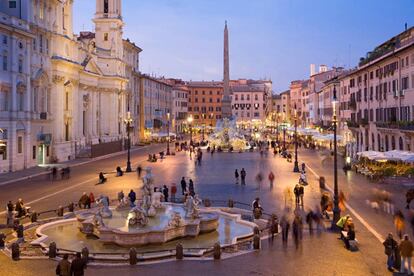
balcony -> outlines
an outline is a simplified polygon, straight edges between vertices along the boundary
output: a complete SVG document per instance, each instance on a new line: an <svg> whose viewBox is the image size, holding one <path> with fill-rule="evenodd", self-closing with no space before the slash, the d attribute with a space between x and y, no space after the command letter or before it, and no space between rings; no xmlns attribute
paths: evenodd
<svg viewBox="0 0 414 276"><path fill-rule="evenodd" d="M394 121L390 122L376 122L376 126L379 128L399 129L402 130L414 131L414 121Z"/></svg>

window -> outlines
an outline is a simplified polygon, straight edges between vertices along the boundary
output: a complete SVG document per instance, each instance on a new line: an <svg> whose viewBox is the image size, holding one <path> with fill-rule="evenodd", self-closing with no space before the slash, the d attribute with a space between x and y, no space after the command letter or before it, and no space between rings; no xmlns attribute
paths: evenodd
<svg viewBox="0 0 414 276"><path fill-rule="evenodd" d="M9 1L9 7L10 9L15 8L17 8L17 1L13 0L11 1Z"/></svg>
<svg viewBox="0 0 414 276"><path fill-rule="evenodd" d="M402 81L401 85L403 86L401 87L404 91L404 89L408 89L409 87L409 81L408 77L403 77L401 81Z"/></svg>
<svg viewBox="0 0 414 276"><path fill-rule="evenodd" d="M39 18L43 20L44 18L44 5L40 4L39 14Z"/></svg>
<svg viewBox="0 0 414 276"><path fill-rule="evenodd" d="M219 103L220 103L220 98L217 98L216 102Z"/></svg>
<svg viewBox="0 0 414 276"><path fill-rule="evenodd" d="M23 58L21 57L19 57L18 64L18 71L19 73L23 73Z"/></svg>
<svg viewBox="0 0 414 276"><path fill-rule="evenodd" d="M33 42L33 51L36 51L36 47L37 49L36 44L36 38L34 38L32 44Z"/></svg>
<svg viewBox="0 0 414 276"><path fill-rule="evenodd" d="M8 37L5 35L3 35L3 40L2 38L3 44L7 45L8 43Z"/></svg>
<svg viewBox="0 0 414 276"><path fill-rule="evenodd" d="M8 70L8 56L6 52L4 53L3 54L3 70L6 71Z"/></svg>
<svg viewBox="0 0 414 276"><path fill-rule="evenodd" d="M47 43L45 43L46 49L46 53L49 54L49 41L47 38L45 42Z"/></svg>
<svg viewBox="0 0 414 276"><path fill-rule="evenodd" d="M18 143L17 147L18 145L17 149L19 155L20 154L23 152L23 138L22 136L18 136Z"/></svg>
<svg viewBox="0 0 414 276"><path fill-rule="evenodd" d="M32 149L32 159L36 159L36 146L33 146Z"/></svg>
<svg viewBox="0 0 414 276"><path fill-rule="evenodd" d="M103 3L104 1L103 5L104 3L104 13L108 13L109 11L109 7L108 0L104 0Z"/></svg>
<svg viewBox="0 0 414 276"><path fill-rule="evenodd" d="M259 112L254 112L254 117L259 117Z"/></svg>
<svg viewBox="0 0 414 276"><path fill-rule="evenodd" d="M43 53L43 35L40 35L39 40L39 47L40 53Z"/></svg>
<svg viewBox="0 0 414 276"><path fill-rule="evenodd" d="M108 41L108 33L104 33L104 41Z"/></svg>

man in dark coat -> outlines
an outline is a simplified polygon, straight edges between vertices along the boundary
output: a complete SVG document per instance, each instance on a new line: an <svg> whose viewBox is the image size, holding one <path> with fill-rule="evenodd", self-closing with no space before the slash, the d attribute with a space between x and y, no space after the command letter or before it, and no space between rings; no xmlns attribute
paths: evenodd
<svg viewBox="0 0 414 276"><path fill-rule="evenodd" d="M74 276L82 276L84 275L84 271L86 268L86 262L81 257L81 255L78 251L76 254L76 258L72 261L71 268L71 274Z"/></svg>
<svg viewBox="0 0 414 276"><path fill-rule="evenodd" d="M182 177L181 184L182 191L182 195L184 195L187 190L187 184L184 177Z"/></svg>

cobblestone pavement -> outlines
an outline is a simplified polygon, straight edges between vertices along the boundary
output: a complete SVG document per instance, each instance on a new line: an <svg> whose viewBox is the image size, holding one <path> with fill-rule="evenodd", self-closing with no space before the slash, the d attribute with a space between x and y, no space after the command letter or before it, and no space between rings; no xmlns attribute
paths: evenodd
<svg viewBox="0 0 414 276"><path fill-rule="evenodd" d="M319 236L311 236L305 232L302 249L296 251L290 242L288 249L284 250L278 237L270 248L265 241L261 251L219 261L177 261L154 264L147 264L134 267L125 266L119 267L89 267L85 275L133 275L148 273L152 275L313 275L387 275L382 245L359 221L355 221L360 248L359 252L349 252L344 247L342 241L338 240L338 234L325 232ZM284 189L292 190L300 175L292 173L293 163L287 163L285 159L271 155L260 157L260 153L216 153L212 156L205 152L202 166L196 166L186 153L178 153L160 162L149 164L145 160L149 152L158 152L162 146L148 148L133 154L133 164L150 165L153 169L156 185L179 183L181 176L185 176L194 180L197 192L204 198L227 200L231 198L237 201L250 203L256 196L260 197L265 211L281 214L285 206ZM124 157L119 156L106 160L102 160L73 168L72 177L69 181L59 181L51 183L41 178L29 180L24 183L17 183L0 187L0 204L5 204L7 200L22 197L36 210L54 209L71 201L77 201L83 192L93 191L95 195L104 194L114 197L120 189L126 191L132 188L139 191L140 184L135 173L116 178L111 175L107 184L97 186L97 172L112 170L119 164L124 164ZM53 275L56 263L46 260L42 261L26 260L13 262L0 253L0 275ZM329 169L333 167L329 164L321 165L316 152L300 151L304 159L318 174L324 174L330 182ZM319 203L319 189L317 180L308 173L310 184L305 191L305 211ZM244 167L247 172L247 186L236 185L234 179L234 169ZM276 175L275 186L271 189L266 177L271 169ZM265 179L259 188L254 179L259 170L263 173ZM364 218L373 214L359 205L354 207ZM389 225L380 225L381 231L389 231ZM349 202L353 204L355 199L351 198ZM358 183L366 180L358 178ZM347 181L340 178L341 183Z"/></svg>

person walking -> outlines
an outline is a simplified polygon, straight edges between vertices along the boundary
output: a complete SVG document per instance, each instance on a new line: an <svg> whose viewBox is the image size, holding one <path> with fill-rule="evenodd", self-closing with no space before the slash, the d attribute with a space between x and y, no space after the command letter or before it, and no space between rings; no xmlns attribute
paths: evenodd
<svg viewBox="0 0 414 276"><path fill-rule="evenodd" d="M256 176L256 180L258 187L259 190L261 188L261 184L263 180L263 176L261 172L259 172Z"/></svg>
<svg viewBox="0 0 414 276"><path fill-rule="evenodd" d="M395 213L394 218L394 223L397 234L398 235L400 239L402 239L402 235L403 231L405 228L405 219L403 213L399 210Z"/></svg>
<svg viewBox="0 0 414 276"><path fill-rule="evenodd" d="M240 173L241 179L241 185L246 185L245 181L246 177L246 172L244 168L243 167Z"/></svg>
<svg viewBox="0 0 414 276"><path fill-rule="evenodd" d="M138 165L136 171L137 171L137 175L139 179L141 177L142 169L141 165Z"/></svg>
<svg viewBox="0 0 414 276"><path fill-rule="evenodd" d="M405 265L407 261L407 264L408 270L407 274L410 275L412 274L411 265L412 257L414 248L413 243L409 240L409 236L405 233L404 238L401 242L399 247L400 251L401 259L401 264L400 273L406 273L406 269Z"/></svg>
<svg viewBox="0 0 414 276"><path fill-rule="evenodd" d="M299 206L300 200L300 185L298 184L296 184L294 188L293 192L295 196L295 200L296 206Z"/></svg>
<svg viewBox="0 0 414 276"><path fill-rule="evenodd" d="M13 201L9 201L6 207L6 208L8 212L13 212L14 210L14 206L12 202Z"/></svg>
<svg viewBox="0 0 414 276"><path fill-rule="evenodd" d="M90 192L89 197L89 206L91 207L94 202L95 204L95 198L93 192Z"/></svg>
<svg viewBox="0 0 414 276"><path fill-rule="evenodd" d="M271 171L268 176L270 187L271 188L273 188L273 184L274 182L275 176L272 171Z"/></svg>
<svg viewBox="0 0 414 276"><path fill-rule="evenodd" d="M124 198L124 194L122 189L119 193L118 191L117 198L119 203L123 201Z"/></svg>
<svg viewBox="0 0 414 276"><path fill-rule="evenodd" d="M304 206L304 187L303 185L299 185L299 193L300 203L303 208Z"/></svg>
<svg viewBox="0 0 414 276"><path fill-rule="evenodd" d="M239 173L237 169L236 169L234 174L235 176L235 182L236 180L235 184L238 184L239 182Z"/></svg>
<svg viewBox="0 0 414 276"><path fill-rule="evenodd" d="M134 207L135 205L136 197L136 193L131 189L128 195L129 198L131 203L131 207Z"/></svg>
<svg viewBox="0 0 414 276"><path fill-rule="evenodd" d="M181 184L182 191L182 195L184 195L187 191L187 184L185 180L185 177L182 177Z"/></svg>
<svg viewBox="0 0 414 276"><path fill-rule="evenodd" d="M309 233L312 237L313 233L313 223L315 215L313 211L311 210L307 213L306 218L306 222L308 225L309 229Z"/></svg>
<svg viewBox="0 0 414 276"><path fill-rule="evenodd" d="M71 264L68 259L68 254L64 254L63 258L58 264L58 266L56 270L56 274L60 276L71 276Z"/></svg>
<svg viewBox="0 0 414 276"><path fill-rule="evenodd" d="M192 179L189 179L189 192L191 196L194 196L195 194L194 184Z"/></svg>
<svg viewBox="0 0 414 276"><path fill-rule="evenodd" d="M175 202L176 198L177 188L175 183L173 183L171 187L171 201L174 202Z"/></svg>
<svg viewBox="0 0 414 276"><path fill-rule="evenodd" d="M276 214L272 214L267 223L267 227L269 230L269 238L271 243L273 243L275 234L279 233L278 232L278 219Z"/></svg>
<svg viewBox="0 0 414 276"><path fill-rule="evenodd" d="M299 215L295 215L295 217L292 224L292 232L295 245L295 248L298 249L299 247L300 240L302 239L302 219Z"/></svg>
<svg viewBox="0 0 414 276"><path fill-rule="evenodd" d="M81 254L82 253L78 252L77 251L75 259L72 261L71 268L71 272L73 276L82 276L84 275L84 271L86 268L86 263L84 259L82 259Z"/></svg>
<svg viewBox="0 0 414 276"><path fill-rule="evenodd" d="M290 225L289 221L288 220L286 215L283 215L280 222L282 229L282 237L283 245L286 249L288 242L288 236Z"/></svg>
<svg viewBox="0 0 414 276"><path fill-rule="evenodd" d="M385 253L387 257L387 267L389 271L393 271L394 263L395 265L395 251L398 246L397 242L393 239L393 237L392 233L389 233L387 238L383 243L385 249Z"/></svg>
<svg viewBox="0 0 414 276"><path fill-rule="evenodd" d="M162 192L164 196L164 201L167 202L168 202L169 195L169 191L167 186L165 185L164 184L162 191Z"/></svg>

